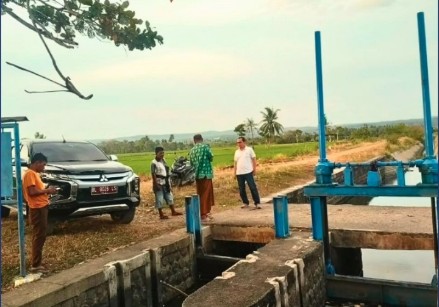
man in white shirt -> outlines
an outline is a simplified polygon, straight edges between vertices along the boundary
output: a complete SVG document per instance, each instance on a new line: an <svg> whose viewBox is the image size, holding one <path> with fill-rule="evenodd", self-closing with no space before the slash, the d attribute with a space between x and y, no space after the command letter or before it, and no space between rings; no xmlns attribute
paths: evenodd
<svg viewBox="0 0 439 307"><path fill-rule="evenodd" d="M249 202L246 191L245 182L247 182L255 205L255 209L261 209L260 204L260 198L258 190L255 182L254 177L256 170L256 156L254 150L250 147L246 146L246 141L245 137L239 137L237 140L238 149L235 151L234 160L234 172L237 179L241 200L242 198L243 206L240 208L249 208Z"/></svg>

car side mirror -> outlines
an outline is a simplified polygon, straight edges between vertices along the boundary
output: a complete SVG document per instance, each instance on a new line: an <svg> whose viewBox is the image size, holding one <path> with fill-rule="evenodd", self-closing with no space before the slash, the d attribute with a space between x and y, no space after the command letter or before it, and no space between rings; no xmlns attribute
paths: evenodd
<svg viewBox="0 0 439 307"><path fill-rule="evenodd" d="M109 155L110 160L113 161L118 161L118 157L115 155Z"/></svg>

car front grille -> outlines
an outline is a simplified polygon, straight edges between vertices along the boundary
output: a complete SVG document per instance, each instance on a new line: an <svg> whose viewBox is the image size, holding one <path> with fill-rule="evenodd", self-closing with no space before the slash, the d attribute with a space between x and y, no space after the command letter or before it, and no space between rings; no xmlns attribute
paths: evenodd
<svg viewBox="0 0 439 307"><path fill-rule="evenodd" d="M96 201L111 200L116 198L120 198L127 197L127 190L126 186L118 186L118 189L117 193L109 194L95 195L91 195L91 187L85 188L80 188L78 191L77 197L77 201L81 202L84 201Z"/></svg>

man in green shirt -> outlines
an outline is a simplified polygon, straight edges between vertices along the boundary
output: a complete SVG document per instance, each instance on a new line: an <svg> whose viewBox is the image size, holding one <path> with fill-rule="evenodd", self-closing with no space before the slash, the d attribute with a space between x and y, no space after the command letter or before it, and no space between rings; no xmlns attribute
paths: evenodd
<svg viewBox="0 0 439 307"><path fill-rule="evenodd" d="M200 210L201 218L204 222L212 218L210 213L211 211L211 207L214 206L214 199L212 177L213 179L213 170L212 165L213 155L209 145L203 143L203 139L200 133L193 136L194 145L189 154L189 158L191 163L195 169L195 173L197 192L200 198Z"/></svg>

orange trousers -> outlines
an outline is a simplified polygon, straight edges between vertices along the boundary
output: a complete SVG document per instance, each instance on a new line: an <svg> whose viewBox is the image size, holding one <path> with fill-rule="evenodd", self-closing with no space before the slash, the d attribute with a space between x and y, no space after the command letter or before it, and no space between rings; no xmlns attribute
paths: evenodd
<svg viewBox="0 0 439 307"><path fill-rule="evenodd" d="M42 257L43 247L46 240L46 236L48 220L48 206L40 208L29 208L29 221L32 228L32 238L31 259L31 263L32 267L39 267L42 263Z"/></svg>
<svg viewBox="0 0 439 307"><path fill-rule="evenodd" d="M200 199L200 213L201 217L206 216L211 211L211 207L214 206L214 199L213 186L212 179L207 179L203 178L205 179L196 179L196 183L197 193L199 195Z"/></svg>

